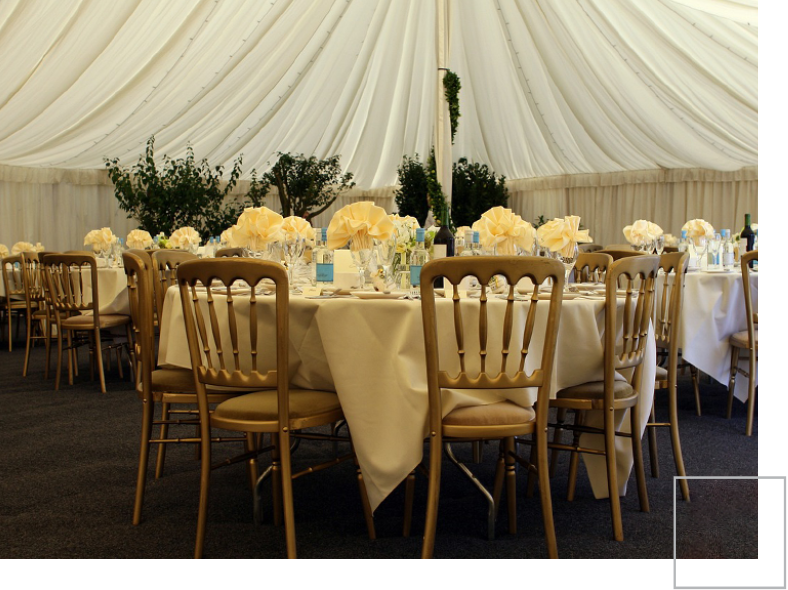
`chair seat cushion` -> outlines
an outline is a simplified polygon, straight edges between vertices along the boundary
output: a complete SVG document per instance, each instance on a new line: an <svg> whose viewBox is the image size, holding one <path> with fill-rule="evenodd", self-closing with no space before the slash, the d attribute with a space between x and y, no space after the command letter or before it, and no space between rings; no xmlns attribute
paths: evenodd
<svg viewBox="0 0 788 590"><path fill-rule="evenodd" d="M557 398L570 399L602 399L604 396L604 382L601 381L585 383L560 390L557 394ZM631 385L625 381L616 380L614 383L614 398L618 399L630 397L634 391Z"/></svg>
<svg viewBox="0 0 788 590"><path fill-rule="evenodd" d="M732 345L741 348L749 348L749 336L748 331L745 330L734 334L730 337L730 341ZM758 332L757 327L754 331L755 343L757 347L758 336Z"/></svg>
<svg viewBox="0 0 788 590"><path fill-rule="evenodd" d="M660 366L656 366L655 380L660 381L664 381L668 380L668 370L665 368Z"/></svg>
<svg viewBox="0 0 788 590"><path fill-rule="evenodd" d="M494 404L463 407L457 408L450 412L443 420L444 425L463 426L485 426L522 424L532 422L535 418L535 411L530 407L523 407L509 401L503 401Z"/></svg>
<svg viewBox="0 0 788 590"><path fill-rule="evenodd" d="M196 390L192 371L188 369L156 369L151 374L151 388L154 393L183 393L196 395ZM224 394L231 393L235 390L223 389L218 389L207 387L206 390L209 395L214 394ZM141 385L139 382L137 386L137 391L141 392ZM246 392L249 390L240 390Z"/></svg>
<svg viewBox="0 0 788 590"><path fill-rule="evenodd" d="M277 390L265 390L237 396L221 403L215 409L215 418L244 421L258 421L265 422L278 420L277 407ZM295 420L341 410L337 393L319 390L312 390L290 389L289 408L290 419Z"/></svg>
<svg viewBox="0 0 788 590"><path fill-rule="evenodd" d="M66 329L77 330L89 330L94 328L94 319L92 315L77 315L66 319L61 322L62 327ZM126 325L130 322L129 316L117 314L99 314L99 328L103 329L108 328Z"/></svg>

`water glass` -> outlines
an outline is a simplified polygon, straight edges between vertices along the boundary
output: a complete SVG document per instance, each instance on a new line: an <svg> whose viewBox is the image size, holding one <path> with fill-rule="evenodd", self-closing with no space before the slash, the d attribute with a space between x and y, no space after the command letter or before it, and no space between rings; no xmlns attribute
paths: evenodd
<svg viewBox="0 0 788 590"><path fill-rule="evenodd" d="M711 268L718 269L720 266L720 252L722 241L720 233L716 233L712 238L708 240L708 250L711 257L708 267Z"/></svg>
<svg viewBox="0 0 788 590"><path fill-rule="evenodd" d="M660 235L654 239L654 244L655 250L657 255L661 256L664 250L665 239L664 235Z"/></svg>
<svg viewBox="0 0 788 590"><path fill-rule="evenodd" d="M295 284L295 270L299 263L304 252L306 243L305 239L300 236L288 236L282 243L283 255L287 265L288 277L291 292L297 292L299 291Z"/></svg>
<svg viewBox="0 0 788 590"><path fill-rule="evenodd" d="M395 282L392 270L395 255L397 251L397 243L396 236L392 236L386 240L381 240L373 239L374 246L379 262L383 269L385 282L387 288L393 286Z"/></svg>

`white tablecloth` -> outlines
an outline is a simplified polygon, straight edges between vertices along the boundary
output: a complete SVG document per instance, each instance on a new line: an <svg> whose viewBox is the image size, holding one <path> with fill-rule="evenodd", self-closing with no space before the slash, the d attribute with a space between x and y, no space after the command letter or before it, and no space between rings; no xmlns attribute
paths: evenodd
<svg viewBox="0 0 788 590"><path fill-rule="evenodd" d="M729 385L731 350L729 339L732 334L747 330L742 275L738 268L730 272L718 273L699 271L687 272L679 341L684 359L722 384ZM748 380L744 375L737 375L734 396L745 402L748 394ZM755 311L757 311L758 291L758 272L750 274L751 294ZM742 368L746 368L746 361L742 361Z"/></svg>
<svg viewBox="0 0 788 590"><path fill-rule="evenodd" d="M422 458L427 426L427 390L420 302L404 300L309 299L293 295L290 301L290 379L294 387L329 389L337 392L350 429L373 510L418 465ZM557 346L556 366L553 378L553 390L603 378L601 363L603 349L600 333L604 325L604 301L579 299L564 302ZM189 368L190 362L179 294L176 288L169 288L165 302L161 327L159 361L162 366ZM492 403L507 398L528 404L535 396L513 390L505 390L497 393L452 392L445 402L444 412L463 404ZM651 405L656 356L652 337L649 345L647 366L643 373L641 422L645 423ZM585 457L592 486L597 497L607 497L607 484L603 457ZM619 490L624 493L632 462L630 440L622 438L619 442ZM473 333L478 321L478 301L463 301L466 334ZM261 335L268 328L273 335L273 297L268 311L258 309ZM489 304L490 325L496 324L492 318L503 313L506 302L492 298ZM528 303L516 305L515 326L522 328ZM534 337L531 362L536 364L541 353L541 338ZM438 300L438 313L452 314L451 301ZM490 344L489 366L500 366L500 350L494 353ZM547 309L545 304L537 318L536 333L543 324ZM500 333L490 329L489 343L500 343ZM453 346L453 330L445 335L448 350ZM236 310L242 313L242 298L235 296ZM628 431L630 422L626 420L620 429ZM593 447L595 442L586 440L582 443ZM602 437L598 438L597 448L602 448ZM470 357L472 345L466 342Z"/></svg>

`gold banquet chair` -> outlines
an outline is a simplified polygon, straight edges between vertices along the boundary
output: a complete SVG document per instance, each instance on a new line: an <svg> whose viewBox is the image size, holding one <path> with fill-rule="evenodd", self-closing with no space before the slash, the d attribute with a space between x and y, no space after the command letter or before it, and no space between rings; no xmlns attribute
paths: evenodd
<svg viewBox="0 0 788 590"><path fill-rule="evenodd" d="M731 351L731 370L728 390L727 419L731 417L736 376L739 372L749 379L748 389L746 435L751 437L753 427L756 396L755 378L757 369L758 343L758 314L754 311L749 276L752 271L749 266L751 262L758 260L758 251L754 250L741 256L741 267L747 324L747 330L735 334L730 337ZM747 350L749 364L747 372L739 368L738 363L741 350Z"/></svg>
<svg viewBox="0 0 788 590"><path fill-rule="evenodd" d="M249 433L271 433L274 521L278 525L283 510L288 558L296 558L292 479L355 458L354 452L295 473L291 465L291 442L294 436L306 436L294 431L332 424L344 418L336 392L290 388L289 382L289 287L285 269L276 263L251 259L209 259L184 262L178 268L177 274L198 400L202 443L201 482L195 557L203 555L211 465L212 428ZM210 412L207 392L208 388L230 387L255 390L220 403ZM269 280L275 284L274 320L266 325L276 331L273 344L267 329L260 330L257 322L271 315L270 297L258 297L256 290ZM375 537L372 516L362 477L356 472L370 539ZM309 434L308 438L322 438L320 434ZM273 354L264 355L266 344ZM271 368L267 368L273 355L275 362ZM245 286L238 290L238 281Z"/></svg>
<svg viewBox="0 0 788 590"><path fill-rule="evenodd" d="M655 391L666 389L668 393L669 422L657 423L655 417L656 395L651 409L651 419L647 424L652 476L659 477L658 454L656 436L656 427L669 427L671 442L677 476L686 476L679 434L677 404L677 387L679 347L678 339L682 308L685 278L689 257L688 253L669 253L660 255L660 268L664 273L662 277L662 292L655 306L655 322L654 327L657 348L667 360L667 365L663 367L658 365L656 369ZM678 479L684 501L690 501L687 479Z"/></svg>
<svg viewBox="0 0 788 590"><path fill-rule="evenodd" d="M99 299L96 257L89 254L50 254L44 257L43 266L48 286L51 307L56 326L58 345L58 353L55 389L59 390L62 367L63 335L67 339L68 376L69 384L73 384L73 377L75 369L75 348L85 342L76 342L74 336L80 332L86 332L92 356L91 361L91 373L95 363L98 367L101 392L106 394L106 387L103 361L101 332L114 328L125 327L128 345L132 342L129 316L120 314L99 314ZM105 349L115 348L118 355L118 367L122 372L119 345L111 343ZM90 287L86 283L86 275L90 277Z"/></svg>
<svg viewBox="0 0 788 590"><path fill-rule="evenodd" d="M559 390L550 405L559 409L575 410L575 423L570 425L561 423L550 424L556 428L575 431L572 445L551 442L550 448L571 451L568 500L573 500L577 475L578 453L605 455L614 538L623 542L623 533L616 467L615 436L622 436L631 438L635 471L641 510L645 512L649 511L640 435L641 431L638 410L640 395L633 384L639 383L647 345L649 324L652 316L655 296L655 284L659 263L659 257L637 255L623 258L613 263L607 271L606 286L603 368L605 380L586 383ZM581 433L596 433L604 436L604 450L585 448L578 445ZM631 434L618 432L615 427L615 411L629 409ZM600 429L586 426L585 412L592 411L603 411L604 426ZM623 313L617 313L617 291L621 285L626 291ZM616 380L616 373L629 368L630 376L625 380Z"/></svg>
<svg viewBox="0 0 788 590"><path fill-rule="evenodd" d="M195 437L168 438L164 436L154 437L152 433L153 427L163 423L154 419L156 403L172 405L178 404L192 406L197 404L197 395L192 371L188 369L159 369L155 360L156 340L153 313L153 277L150 257L142 250L128 250L122 254L126 277L136 362L136 388L143 410L138 470L132 524L140 524L147 477L147 468L151 444L158 444L160 450L168 444L200 444L199 429ZM191 425L199 428L199 416L197 412L189 409L171 412L186 417L175 419L166 418L168 425ZM215 404L244 392L208 392L208 404ZM249 443L247 437L223 437L222 442L235 441ZM162 465L157 460L156 477L160 477ZM252 485L256 477L256 470L250 470L250 476ZM164 454L160 452L159 459L163 464ZM140 252L146 256L147 260L140 256Z"/></svg>
<svg viewBox="0 0 788 590"><path fill-rule="evenodd" d="M452 461L457 463L448 444L461 441L502 440L492 495L481 487L465 466L460 467L485 494L491 504L488 525L492 530L505 478L510 533L516 533L516 494L515 461L536 469L539 476L542 510L548 554L552 559L557 557L547 458L547 417L564 278L564 266L556 260L541 258L499 256L495 257L449 258L432 261L423 267L421 275L421 298L426 355L429 403L428 419L430 448L428 498L422 557L432 558L436 531L442 456L444 447ZM443 390L448 389L509 390L515 395L524 393L523 388L537 389L535 408L508 401L454 409L443 417ZM490 333L487 284L496 275L505 275L508 286L505 310L501 315L501 333L500 366L488 366L488 345L495 347L487 338ZM475 337L464 334L463 307L470 318L475 316L459 297L458 287L463 278L469 275L476 276L482 286L478 307L478 330ZM540 363L528 376L525 367L535 329L537 309L547 307L547 318L538 331L544 337ZM443 276L452 286L451 314L447 306L441 314L436 307L433 284L434 279ZM516 454L515 436L534 434L536 466L530 465ZM527 277L536 287L527 302L515 297L515 287L520 279ZM438 334L452 334L456 345L448 355L439 349ZM520 306L526 315L522 335L513 329L515 308ZM548 301L540 303L539 288L548 278L553 281L553 289ZM479 346L478 356L469 353L477 341ZM519 363L514 355L509 356L510 349L519 353ZM458 366L456 375L451 375L449 367Z"/></svg>
<svg viewBox="0 0 788 590"><path fill-rule="evenodd" d="M615 262L623 258L634 257L646 255L646 252L632 250L631 247L628 249L623 247L623 245L613 245L615 246L610 246L598 251L610 255Z"/></svg>
<svg viewBox="0 0 788 590"><path fill-rule="evenodd" d="M46 280L41 268L40 257L50 253L23 252L23 275L25 291L25 299L27 308L26 339L26 348L23 369L23 376L27 376L28 372L31 347L36 340L44 340L46 355L45 378L49 377L51 343L53 324L45 286Z"/></svg>
<svg viewBox="0 0 788 590"><path fill-rule="evenodd" d="M25 298L25 293L23 273L23 264L24 262L22 254L18 254L5 257L1 260L2 268L2 276L4 284L5 293L5 297L3 302L6 319L8 323L8 344L9 352L12 351L13 339L12 330L13 326L12 321L13 316L17 315L17 337L19 330L20 320L19 316L23 313L27 313L27 304Z"/></svg>

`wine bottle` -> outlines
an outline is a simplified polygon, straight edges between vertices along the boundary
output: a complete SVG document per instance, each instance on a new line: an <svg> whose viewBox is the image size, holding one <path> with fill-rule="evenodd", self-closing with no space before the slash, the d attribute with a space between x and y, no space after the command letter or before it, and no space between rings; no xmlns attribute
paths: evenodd
<svg viewBox="0 0 788 590"><path fill-rule="evenodd" d="M435 259L454 256L455 252L455 238L449 227L449 212L447 206L442 213L441 220L441 225L433 240L433 254L432 258ZM444 287L443 281L443 277L437 277L434 282L434 288L438 289Z"/></svg>
<svg viewBox="0 0 788 590"><path fill-rule="evenodd" d="M754 249L755 232L751 228L751 216L748 212L745 216L745 224L744 228L741 232L740 237L742 242L746 243L745 252L749 252Z"/></svg>

